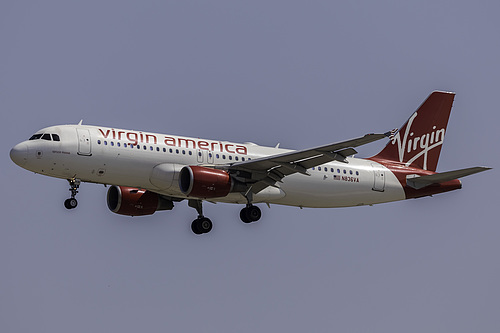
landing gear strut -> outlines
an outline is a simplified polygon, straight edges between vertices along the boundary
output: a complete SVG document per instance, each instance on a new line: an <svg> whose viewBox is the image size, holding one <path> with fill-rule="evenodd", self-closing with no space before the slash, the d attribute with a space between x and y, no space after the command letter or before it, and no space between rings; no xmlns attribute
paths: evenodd
<svg viewBox="0 0 500 333"><path fill-rule="evenodd" d="M213 225L210 219L206 217L203 216L202 202L201 200L189 199L187 204L191 207L196 209L198 213L198 218L193 221L191 225L191 228L194 233L198 235L210 232L212 229Z"/></svg>
<svg viewBox="0 0 500 333"><path fill-rule="evenodd" d="M69 191L71 192L71 197L65 200L64 205L67 209L73 209L77 207L78 203L75 197L78 192L78 189L80 185L80 181L79 179L71 178L73 179L68 179L69 185L70 183L70 187Z"/></svg>

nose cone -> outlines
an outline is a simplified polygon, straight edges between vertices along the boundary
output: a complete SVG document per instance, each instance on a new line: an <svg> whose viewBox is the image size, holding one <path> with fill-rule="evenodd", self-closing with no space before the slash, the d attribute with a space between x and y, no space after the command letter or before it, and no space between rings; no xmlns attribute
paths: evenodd
<svg viewBox="0 0 500 333"><path fill-rule="evenodd" d="M28 148L26 143L20 143L13 147L10 152L10 157L13 162L21 167L25 165L27 161L28 153Z"/></svg>

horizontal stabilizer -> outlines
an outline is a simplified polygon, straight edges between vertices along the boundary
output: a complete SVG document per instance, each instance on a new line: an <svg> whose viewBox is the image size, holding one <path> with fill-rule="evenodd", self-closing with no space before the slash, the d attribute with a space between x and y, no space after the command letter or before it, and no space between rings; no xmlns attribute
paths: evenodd
<svg viewBox="0 0 500 333"><path fill-rule="evenodd" d="M469 168L463 169L423 176L415 175L407 175L407 185L415 189L419 189L423 188L432 184L440 183L452 180L470 175L492 169L487 167L473 167Z"/></svg>

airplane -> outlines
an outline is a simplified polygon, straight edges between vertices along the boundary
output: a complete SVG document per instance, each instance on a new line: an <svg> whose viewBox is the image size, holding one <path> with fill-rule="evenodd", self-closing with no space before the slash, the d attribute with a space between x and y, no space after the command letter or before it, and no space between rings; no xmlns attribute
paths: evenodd
<svg viewBox="0 0 500 333"><path fill-rule="evenodd" d="M203 201L242 204L240 219L246 223L257 222L262 215L257 203L274 204L301 207L343 207L368 205L429 196L462 188L459 178L491 169L487 167L474 167L438 173L436 169L454 99L455 93L434 90L399 130L378 134L368 134L361 137L302 150L292 150L261 146L254 143L238 143L86 125L82 124L53 126L41 129L27 140L16 145L10 150L10 157L15 164L30 171L52 177L66 179L69 183L71 196L63 204L68 209L74 209L77 205L76 195L82 182L110 185L107 194L107 206L114 213L130 216L150 215L158 211L173 209L175 203L186 200L189 206L197 210L198 216L191 224L192 231L199 235L211 232L213 222L203 214ZM355 158L355 148L388 137L390 142L377 154L368 158Z"/></svg>

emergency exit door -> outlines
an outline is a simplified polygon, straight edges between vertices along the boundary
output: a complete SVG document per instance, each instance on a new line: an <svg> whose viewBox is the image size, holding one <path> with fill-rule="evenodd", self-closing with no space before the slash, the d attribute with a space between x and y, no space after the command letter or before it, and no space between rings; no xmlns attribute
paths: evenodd
<svg viewBox="0 0 500 333"><path fill-rule="evenodd" d="M375 191L383 192L385 188L385 174L384 170L380 168L381 167L376 164L372 164L374 177L374 181L372 189Z"/></svg>

